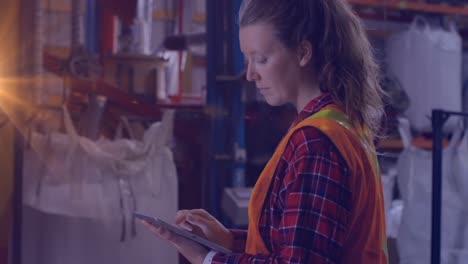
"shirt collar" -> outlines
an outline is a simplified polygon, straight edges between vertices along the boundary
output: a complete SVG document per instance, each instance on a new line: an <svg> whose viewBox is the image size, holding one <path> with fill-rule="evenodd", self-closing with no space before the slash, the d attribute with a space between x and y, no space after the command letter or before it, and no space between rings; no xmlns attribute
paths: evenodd
<svg viewBox="0 0 468 264"><path fill-rule="evenodd" d="M333 103L333 99L329 93L323 93L323 94L311 100L298 115L292 124L290 128L294 127L295 126L300 122L305 119L321 110L324 107L328 105Z"/></svg>

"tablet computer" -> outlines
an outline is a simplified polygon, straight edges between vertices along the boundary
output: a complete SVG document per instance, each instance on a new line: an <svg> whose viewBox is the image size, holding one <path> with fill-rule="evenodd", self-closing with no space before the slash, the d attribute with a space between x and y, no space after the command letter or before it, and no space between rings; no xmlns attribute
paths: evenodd
<svg viewBox="0 0 468 264"><path fill-rule="evenodd" d="M138 212L134 212L134 216L139 219L145 220L147 222L157 227L163 227L181 236L191 240L200 244L208 248L221 253L228 254L232 253L232 251L224 247L203 238L192 233L174 226L156 217L151 216L143 214Z"/></svg>

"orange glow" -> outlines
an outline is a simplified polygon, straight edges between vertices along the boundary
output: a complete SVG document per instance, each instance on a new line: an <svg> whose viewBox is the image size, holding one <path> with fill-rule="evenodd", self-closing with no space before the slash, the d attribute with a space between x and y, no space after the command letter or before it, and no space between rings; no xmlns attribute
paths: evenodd
<svg viewBox="0 0 468 264"><path fill-rule="evenodd" d="M28 96L33 94L33 90L36 86L37 78L12 78L0 77L0 111L7 115L12 124L19 129L22 134L25 135L29 129L30 124L27 123L28 118L35 114L39 111L36 106L32 104L30 100L28 100ZM46 83L49 81L45 78L41 83ZM22 95L16 91L23 91Z"/></svg>

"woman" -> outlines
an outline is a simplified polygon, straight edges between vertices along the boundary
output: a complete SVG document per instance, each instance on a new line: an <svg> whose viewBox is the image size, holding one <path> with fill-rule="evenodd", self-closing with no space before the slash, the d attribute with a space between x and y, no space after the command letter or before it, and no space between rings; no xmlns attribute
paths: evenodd
<svg viewBox="0 0 468 264"><path fill-rule="evenodd" d="M207 250L162 228L149 227L159 236L170 241L191 263L387 263L384 211L379 171L373 141L377 133L382 113L382 91L379 85L377 65L374 61L368 41L358 19L345 0L244 0L239 13L241 49L246 59L247 79L254 82L270 105L294 104L299 114L256 183L249 206L249 230L228 230L204 210L180 210L176 217L176 223L189 230L198 230L208 239L229 248L235 253L227 255Z"/></svg>

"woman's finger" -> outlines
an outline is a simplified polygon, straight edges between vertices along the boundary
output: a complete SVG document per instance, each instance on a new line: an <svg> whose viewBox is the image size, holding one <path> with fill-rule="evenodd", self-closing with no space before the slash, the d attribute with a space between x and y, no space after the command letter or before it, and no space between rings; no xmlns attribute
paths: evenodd
<svg viewBox="0 0 468 264"><path fill-rule="evenodd" d="M189 210L179 210L176 214L175 219L175 223L178 224L184 221L185 221L186 215L188 214Z"/></svg>
<svg viewBox="0 0 468 264"><path fill-rule="evenodd" d="M210 220L205 219L205 218L198 215L194 215L190 213L190 214L187 215L187 221L191 224L198 227L205 233L207 233L209 230L211 226L210 224Z"/></svg>
<svg viewBox="0 0 468 264"><path fill-rule="evenodd" d="M179 227L188 231L193 231L193 228L192 224L191 224L188 222L186 221L184 221L179 224L178 225Z"/></svg>
<svg viewBox="0 0 468 264"><path fill-rule="evenodd" d="M165 240L175 243L177 242L177 238L178 236L176 235L171 231L163 227L159 227L152 224L146 221L142 220L142 223L152 232L159 237Z"/></svg>
<svg viewBox="0 0 468 264"><path fill-rule="evenodd" d="M195 232L196 227L199 227L205 234L210 226L210 222L216 222L216 219L204 209L193 209L191 210L181 210L177 212L176 217L176 224L181 228L191 232ZM189 215L193 216L192 220L189 220L188 217Z"/></svg>
<svg viewBox="0 0 468 264"><path fill-rule="evenodd" d="M202 217L206 219L215 219L212 215L205 210L203 209L193 209L188 212L189 214L196 215Z"/></svg>
<svg viewBox="0 0 468 264"><path fill-rule="evenodd" d="M181 228L186 230L188 231L192 231L193 229L192 225L186 221L186 216L189 212L189 210L181 210L176 213L175 222L175 224Z"/></svg>
<svg viewBox="0 0 468 264"><path fill-rule="evenodd" d="M149 229L149 230L157 235L159 235L160 230L159 229L159 228L144 220L140 220L141 223L143 223L143 225Z"/></svg>

